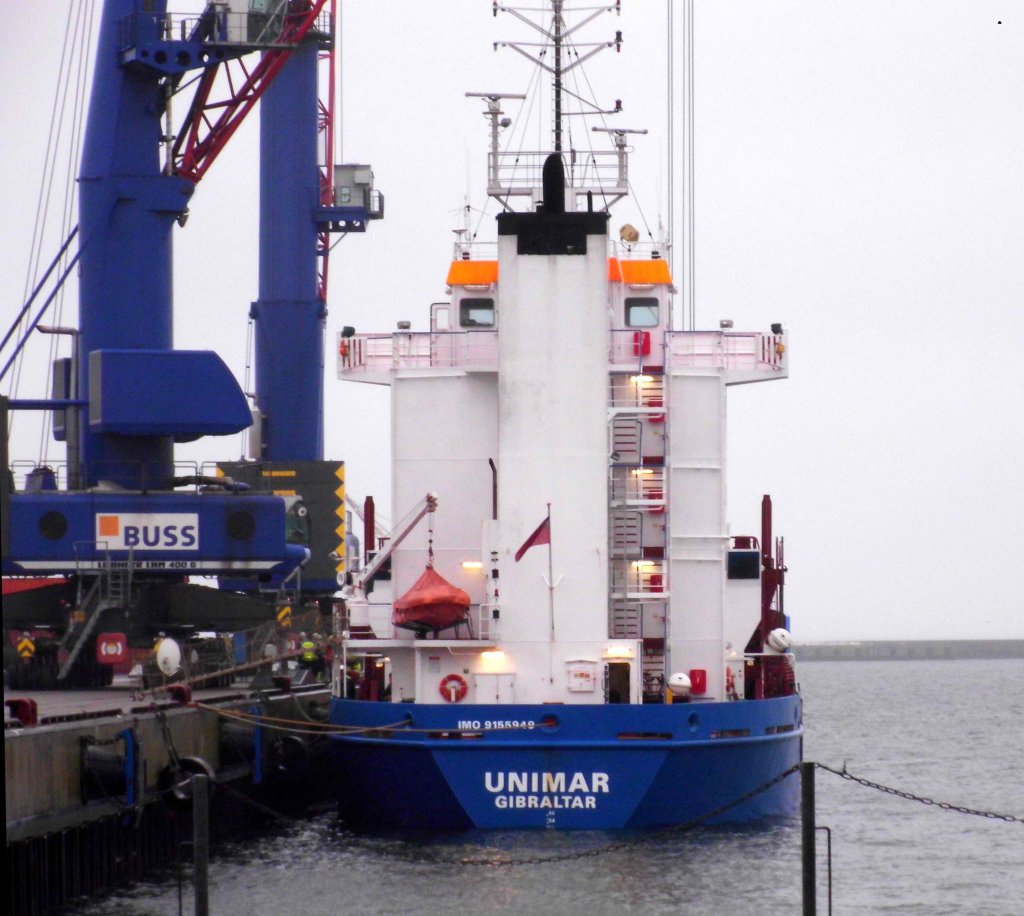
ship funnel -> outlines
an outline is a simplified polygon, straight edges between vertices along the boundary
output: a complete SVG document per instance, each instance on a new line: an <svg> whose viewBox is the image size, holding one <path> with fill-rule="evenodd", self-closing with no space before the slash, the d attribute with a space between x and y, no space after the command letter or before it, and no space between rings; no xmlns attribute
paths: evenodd
<svg viewBox="0 0 1024 916"><path fill-rule="evenodd" d="M550 214L565 214L565 178L564 167L561 155L557 153L551 153L545 160L542 173L543 187L544 212Z"/></svg>

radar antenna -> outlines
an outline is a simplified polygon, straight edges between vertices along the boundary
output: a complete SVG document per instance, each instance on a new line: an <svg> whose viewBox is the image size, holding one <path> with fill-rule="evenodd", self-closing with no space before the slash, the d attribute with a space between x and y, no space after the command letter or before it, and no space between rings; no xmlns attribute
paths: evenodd
<svg viewBox="0 0 1024 916"><path fill-rule="evenodd" d="M620 1L595 8L588 8L589 14L569 28L563 15L566 10L563 0L550 0L552 13L551 26L547 27L531 20L519 10L493 2L493 10L495 17L499 11L509 13L541 34L546 39L542 42L495 42L494 48L507 47L519 53L552 75L553 101L553 119L552 128L554 153L563 152L562 135L564 76L601 51L614 46L617 52L621 50L622 32L617 30L613 40L586 44L573 43L574 49L586 49L583 54L577 53L575 59L566 64L562 56L566 39L604 13L613 11L618 15L621 11ZM549 48L553 48L553 64L549 65L544 59Z"/></svg>
<svg viewBox="0 0 1024 916"><path fill-rule="evenodd" d="M566 209L575 210L578 201L592 207L593 198L601 198L606 209L629 193L625 134L647 131L596 129L611 134L614 150L580 152L564 143L563 120L573 114L602 116L621 113L622 103L616 99L613 107L603 107L572 92L565 84L565 76L603 50L610 48L621 50L622 32L617 30L611 40L580 44L571 37L599 16L608 12L621 13L620 1L573 10L562 0L550 0L542 9L532 8L524 12L494 1L492 5L493 13L507 12L540 34L541 40L536 42L518 41L494 42L494 48L511 48L552 77L552 147L542 151L503 152L499 147L500 131L513 123L501 106L504 100L524 100L527 96L493 92L468 92L467 97L485 98L487 106L485 113L490 125L490 148L488 166L488 194L508 210L511 197L529 197L535 206L542 199L540 178L543 162L551 152L567 155L566 170L570 174ZM550 10L550 18L545 25L534 21L524 13L546 13ZM571 113L564 108L567 99L577 100L583 110ZM579 21L568 25L566 13L580 13Z"/></svg>

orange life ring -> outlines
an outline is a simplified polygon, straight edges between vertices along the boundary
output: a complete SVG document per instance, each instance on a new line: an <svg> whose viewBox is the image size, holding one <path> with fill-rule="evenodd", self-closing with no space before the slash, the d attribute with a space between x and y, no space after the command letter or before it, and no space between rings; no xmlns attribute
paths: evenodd
<svg viewBox="0 0 1024 916"><path fill-rule="evenodd" d="M441 680L439 687L439 691L442 697L448 702L458 702L465 698L468 692L468 685L465 679L457 674L450 674Z"/></svg>
<svg viewBox="0 0 1024 916"><path fill-rule="evenodd" d="M340 341L339 350L339 355L342 357L346 357L349 351L348 342L344 339Z"/></svg>

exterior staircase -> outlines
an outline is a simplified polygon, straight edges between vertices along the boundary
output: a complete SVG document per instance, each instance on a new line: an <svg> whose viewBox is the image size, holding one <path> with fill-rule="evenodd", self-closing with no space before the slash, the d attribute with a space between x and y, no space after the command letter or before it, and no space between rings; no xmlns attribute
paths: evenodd
<svg viewBox="0 0 1024 916"><path fill-rule="evenodd" d="M609 474L608 478L609 544L609 637L625 639L664 640L667 597L665 566L667 490L665 472L667 450L664 376L653 368L642 372L613 372L610 377L608 413Z"/></svg>
<svg viewBox="0 0 1024 916"><path fill-rule="evenodd" d="M58 683L65 681L72 670L82 650L88 643L90 637L96 630L100 620L109 608L125 608L132 600L132 562L130 556L126 567L113 568L108 557L90 586L78 603L70 625L62 638L59 648L62 654L66 652L66 657L57 674Z"/></svg>

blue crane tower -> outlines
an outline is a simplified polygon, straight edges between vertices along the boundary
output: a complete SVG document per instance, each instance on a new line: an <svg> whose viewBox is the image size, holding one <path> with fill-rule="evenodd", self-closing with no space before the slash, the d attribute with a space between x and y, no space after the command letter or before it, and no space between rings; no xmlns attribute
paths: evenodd
<svg viewBox="0 0 1024 916"><path fill-rule="evenodd" d="M345 536L333 511L319 519L319 544L310 544L317 522L315 504L344 494L342 464L323 460L323 366L328 240L332 231L364 231L369 220L382 215L382 201L369 184L347 189L345 206L335 206L331 110L318 102L318 73L322 56L333 62L333 18L328 0L218 0L193 17L168 14L165 0L104 0L81 165L78 241L79 319L73 356L56 365L51 399L3 403L3 468L7 470L7 409L53 409L56 433L68 442L68 489L57 489L52 475L31 475L25 489L16 491L10 472L2 474L3 575L66 576L73 623L65 624L57 681L73 684L76 661L84 669L98 628L122 627L146 639L155 606L166 616L167 600L154 594L179 589L186 575L219 576L225 589L271 596L282 581L302 582L305 595L332 594L340 561L326 556ZM257 102L261 104L259 294L250 311L255 330L256 381L253 407L220 356L210 351L173 348L173 232L185 223L196 184ZM224 465L220 475L176 474L173 445L206 436L236 433L254 424L249 447L254 461ZM223 623L266 612L266 599L241 612L236 597L218 599L216 590L195 588L187 601L197 616ZM188 82L195 85L190 107L177 136L167 137L164 121L170 101ZM225 99L218 75L256 52L259 63L238 70ZM272 483L288 473L293 479L284 498ZM323 161L317 149L326 122Z"/></svg>

